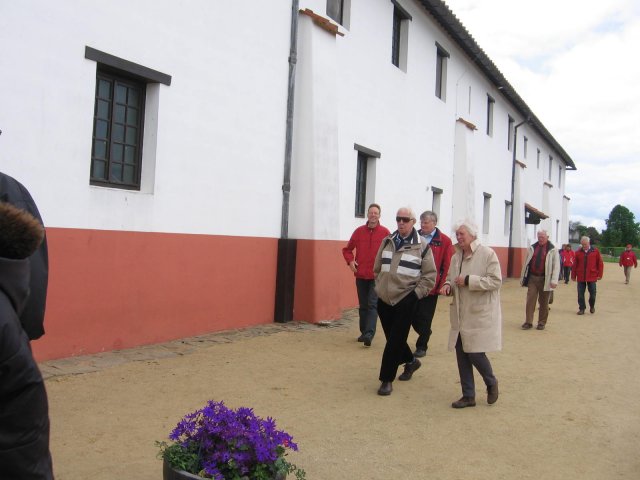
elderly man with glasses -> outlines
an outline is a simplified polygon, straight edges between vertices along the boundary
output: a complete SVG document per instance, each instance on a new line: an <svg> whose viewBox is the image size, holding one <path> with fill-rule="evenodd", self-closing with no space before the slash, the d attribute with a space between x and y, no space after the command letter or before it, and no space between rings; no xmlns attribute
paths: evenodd
<svg viewBox="0 0 640 480"><path fill-rule="evenodd" d="M392 385L400 365L407 364L411 374L421 366L420 362L413 354L408 344L407 339L418 300L426 296L435 286L437 274L433 255L429 246L414 228L416 217L412 209L404 207L399 209L396 216L397 230L383 240L374 262L374 272L376 276L376 292L378 296L378 313L385 336L386 342L382 358L379 379L382 382L378 391L378 395L391 395Z"/></svg>

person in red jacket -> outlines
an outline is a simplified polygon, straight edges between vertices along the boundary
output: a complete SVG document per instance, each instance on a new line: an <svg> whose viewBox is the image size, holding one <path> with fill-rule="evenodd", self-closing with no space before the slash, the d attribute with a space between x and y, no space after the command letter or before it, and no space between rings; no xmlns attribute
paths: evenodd
<svg viewBox="0 0 640 480"><path fill-rule="evenodd" d="M414 356L420 358L425 356L428 346L428 342L432 332L431 326L437 303L439 291L446 280L453 251L451 239L436 227L438 219L437 214L432 211L425 211L420 216L421 228L418 232L430 246L433 254L437 272L436 285L428 295L419 301L412 324L413 328L418 334ZM398 378L401 380L410 379L412 373L407 371L405 366L405 372Z"/></svg>
<svg viewBox="0 0 640 480"><path fill-rule="evenodd" d="M625 284L629 284L631 273L631 267L637 268L637 259L635 254L632 249L632 244L627 244L625 250L620 254L619 265L624 267L625 280Z"/></svg>
<svg viewBox="0 0 640 480"><path fill-rule="evenodd" d="M356 278L356 286L359 303L359 325L361 334L358 338L358 342L363 342L366 347L370 346L375 335L378 314L377 309L378 298L375 289L375 282L373 270L376 255L383 239L390 235L390 231L379 223L382 208L377 204L373 203L368 207L367 216L367 223L357 228L353 233L346 247L342 249L344 259ZM355 257L353 252L355 248Z"/></svg>
<svg viewBox="0 0 640 480"><path fill-rule="evenodd" d="M575 252L572 251L570 244L566 244L562 253L562 264L564 280L564 284L568 284L571 276L571 271L575 262Z"/></svg>
<svg viewBox="0 0 640 480"><path fill-rule="evenodd" d="M575 252L575 264L571 274L573 280L577 282L578 301L579 309L577 315L584 315L586 309L585 296L585 290L588 289L589 293L589 299L590 313L595 313L596 289L596 282L602 278L604 267L602 258L598 249L590 246L590 239L586 236L582 236L580 242L582 247Z"/></svg>

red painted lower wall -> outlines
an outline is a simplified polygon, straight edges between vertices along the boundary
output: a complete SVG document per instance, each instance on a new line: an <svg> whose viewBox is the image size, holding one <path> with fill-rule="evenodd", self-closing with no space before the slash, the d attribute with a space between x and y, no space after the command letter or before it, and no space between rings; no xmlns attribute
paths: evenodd
<svg viewBox="0 0 640 480"><path fill-rule="evenodd" d="M35 356L40 361L145 345L222 330L239 328L273 322L278 239L259 238L48 228L47 233L49 249L50 272L44 337L32 343ZM298 240L294 305L294 320L310 322L339 319L344 309L358 305L354 278L340 254L345 241ZM505 276L508 248L495 248ZM519 272L525 250L517 249L514 273Z"/></svg>

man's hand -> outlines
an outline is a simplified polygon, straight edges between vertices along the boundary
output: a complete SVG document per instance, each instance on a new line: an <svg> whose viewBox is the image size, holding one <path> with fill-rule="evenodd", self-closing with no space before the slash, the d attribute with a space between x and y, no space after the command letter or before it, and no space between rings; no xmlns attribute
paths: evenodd
<svg viewBox="0 0 640 480"><path fill-rule="evenodd" d="M555 289L556 288L558 284L556 283L551 282L550 284L551 288L551 289Z"/></svg>
<svg viewBox="0 0 640 480"><path fill-rule="evenodd" d="M353 261L349 263L349 267L353 273L357 273L357 269L358 265L356 261Z"/></svg>

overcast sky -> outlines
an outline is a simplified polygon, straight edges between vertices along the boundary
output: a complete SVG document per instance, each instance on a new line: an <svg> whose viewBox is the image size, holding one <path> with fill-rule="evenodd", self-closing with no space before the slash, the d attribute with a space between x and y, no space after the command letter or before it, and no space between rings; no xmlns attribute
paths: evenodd
<svg viewBox="0 0 640 480"><path fill-rule="evenodd" d="M640 222L640 60L640 0L539 0L532 2L513 0L445 0L449 7L528 105L574 161L578 171L567 171L566 195L570 197L570 219L601 230L614 206L620 204L634 212L636 222Z"/></svg>

